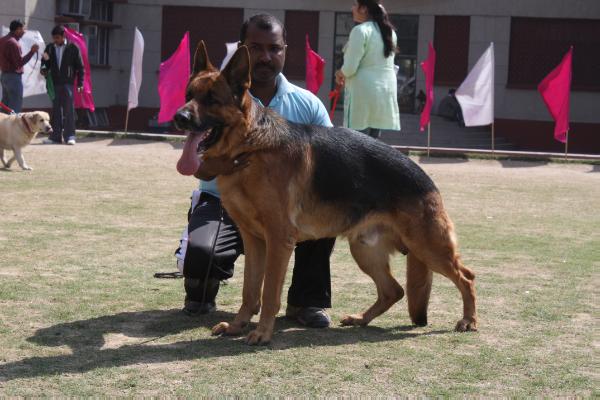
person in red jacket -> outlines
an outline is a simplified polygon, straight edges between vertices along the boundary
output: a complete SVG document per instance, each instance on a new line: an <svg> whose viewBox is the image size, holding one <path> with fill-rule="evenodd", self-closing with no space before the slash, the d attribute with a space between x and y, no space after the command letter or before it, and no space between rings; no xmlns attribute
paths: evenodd
<svg viewBox="0 0 600 400"><path fill-rule="evenodd" d="M21 47L18 40L25 34L25 26L23 22L19 20L13 20L9 25L10 33L0 39L0 67L1 73L0 80L2 88L2 102L16 113L21 113L23 98L23 85L22 81L23 67L39 49L38 45L34 44L26 55L22 57Z"/></svg>

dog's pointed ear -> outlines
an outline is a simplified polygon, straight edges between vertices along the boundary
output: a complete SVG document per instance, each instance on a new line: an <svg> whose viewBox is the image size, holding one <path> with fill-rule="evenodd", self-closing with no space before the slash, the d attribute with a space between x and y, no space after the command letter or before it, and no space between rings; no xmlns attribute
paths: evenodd
<svg viewBox="0 0 600 400"><path fill-rule="evenodd" d="M224 77L235 95L240 95L250 88L251 83L250 64L250 55L247 46L240 46L236 51L222 72L223 77Z"/></svg>
<svg viewBox="0 0 600 400"><path fill-rule="evenodd" d="M202 39L198 44L195 53L194 57L192 74L195 75L200 72L205 71L216 71L215 67L210 62L205 44Z"/></svg>

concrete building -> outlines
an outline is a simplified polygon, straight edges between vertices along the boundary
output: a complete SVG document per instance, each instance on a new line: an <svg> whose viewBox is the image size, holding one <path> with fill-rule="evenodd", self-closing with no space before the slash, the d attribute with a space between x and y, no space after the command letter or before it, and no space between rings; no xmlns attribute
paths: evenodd
<svg viewBox="0 0 600 400"><path fill-rule="evenodd" d="M496 130L498 135L507 137L516 149L561 150L563 146L548 139L552 131L551 119L536 89L537 83L560 61L570 44L575 45L573 87L571 104L572 136L571 150L600 154L600 0L383 0L384 4L397 28L401 52L396 61L399 66L399 103L404 116L408 116L415 111L415 94L424 89L424 77L417 65L427 56L427 43L433 41L438 53L438 66L436 70L436 102L443 98L450 88L457 87L492 40L496 49ZM148 129L159 106L157 86L159 64L173 52L185 31L190 31L193 47L200 38L206 41L214 64L218 65L225 54L224 42L236 42L242 20L262 11L273 14L285 22L289 32L286 76L302 85L304 73L304 37L309 34L312 48L326 59L326 80L318 96L329 106L327 95L332 86L333 72L341 63L340 51L352 26L350 11L352 0L220 0L3 0L0 9L0 23L6 25L15 17L24 18L29 27L40 31L49 40L49 32L56 23L74 24L88 37L95 99L99 110L93 124L122 128L125 116L134 27L138 27L145 37L144 72L139 108L130 113L130 128L141 130ZM48 108L50 104L44 95L25 99L25 108Z"/></svg>

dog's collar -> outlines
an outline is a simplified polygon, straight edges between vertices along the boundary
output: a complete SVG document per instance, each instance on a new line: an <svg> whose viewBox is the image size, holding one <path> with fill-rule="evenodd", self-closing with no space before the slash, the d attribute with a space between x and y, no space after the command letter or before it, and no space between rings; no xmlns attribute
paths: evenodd
<svg viewBox="0 0 600 400"><path fill-rule="evenodd" d="M21 115L21 120L23 123L26 129L29 134L34 133L27 121L24 115Z"/></svg>

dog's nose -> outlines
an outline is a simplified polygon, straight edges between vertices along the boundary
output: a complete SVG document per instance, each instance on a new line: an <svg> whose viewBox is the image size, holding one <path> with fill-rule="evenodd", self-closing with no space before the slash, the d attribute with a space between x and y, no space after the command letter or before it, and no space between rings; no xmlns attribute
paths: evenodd
<svg viewBox="0 0 600 400"><path fill-rule="evenodd" d="M177 112L174 117L175 126L180 130L184 130L191 127L192 123L192 115L190 111L184 109L177 111Z"/></svg>

